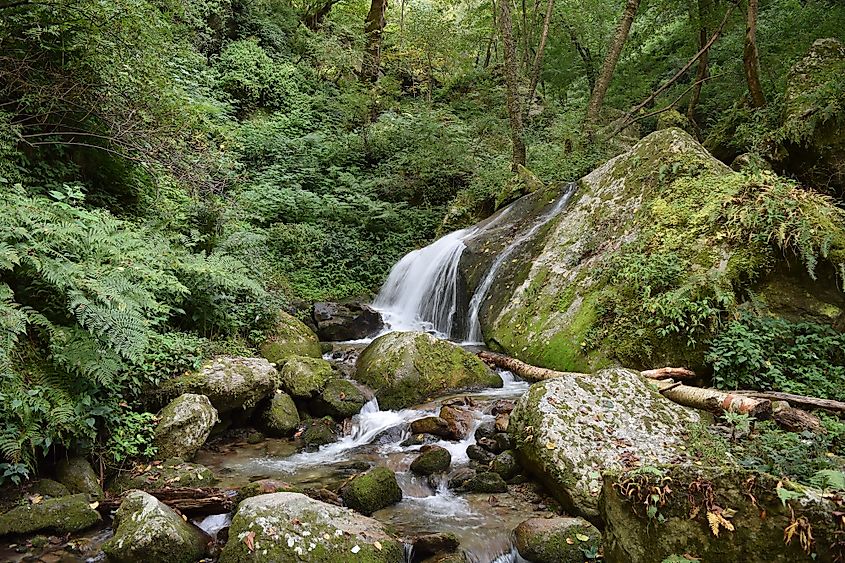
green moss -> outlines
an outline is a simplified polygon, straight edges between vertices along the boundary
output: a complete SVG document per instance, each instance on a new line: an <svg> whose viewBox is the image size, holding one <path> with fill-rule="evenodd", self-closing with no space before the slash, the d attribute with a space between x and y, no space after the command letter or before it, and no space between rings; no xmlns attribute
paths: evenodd
<svg viewBox="0 0 845 563"><path fill-rule="evenodd" d="M411 471L417 474L426 476L447 471L451 463L451 454L447 449L437 446L429 446L422 449L420 455L413 460L410 467Z"/></svg>
<svg viewBox="0 0 845 563"><path fill-rule="evenodd" d="M119 493L132 489L137 489L145 491L151 491L167 487L207 487L212 486L218 481L213 473L206 466L186 462L180 458L171 458L158 465L151 465L148 469L138 472L125 472L114 478L109 487L110 492Z"/></svg>
<svg viewBox="0 0 845 563"><path fill-rule="evenodd" d="M298 398L310 398L319 394L333 376L333 370L331 364L321 358L298 356L291 356L286 361L280 372L281 385L284 390L292 396Z"/></svg>
<svg viewBox="0 0 845 563"><path fill-rule="evenodd" d="M0 516L0 536L11 534L22 534L40 531L50 531L61 534L80 531L91 527L102 521L99 513L90 507L88 495L81 493L75 495L43 500L36 504L30 504L15 508Z"/></svg>
<svg viewBox="0 0 845 563"><path fill-rule="evenodd" d="M287 394L279 390L274 395L262 419L264 429L272 435L279 437L285 437L290 436L299 424L300 418L295 404L292 398Z"/></svg>
<svg viewBox="0 0 845 563"><path fill-rule="evenodd" d="M315 333L306 325L291 315L280 310L278 321L268 338L259 348L262 356L272 363L280 364L286 359L292 356L304 356L317 358L321 357L320 343Z"/></svg>
<svg viewBox="0 0 845 563"><path fill-rule="evenodd" d="M311 412L318 416L330 416L340 421L353 416L359 412L366 402L366 398L359 388L349 380L333 378L326 385L320 394L311 404Z"/></svg>
<svg viewBox="0 0 845 563"><path fill-rule="evenodd" d="M354 478L341 489L340 493L346 506L356 511L368 516L381 509L402 501L402 492L397 482L394 472L385 467L377 467L365 473Z"/></svg>
<svg viewBox="0 0 845 563"><path fill-rule="evenodd" d="M88 495L92 498L101 498L103 495L103 490L95 473L89 462L85 458L79 457L73 457L68 459L63 459L57 464L56 471L57 480L67 487L71 493L84 493Z"/></svg>

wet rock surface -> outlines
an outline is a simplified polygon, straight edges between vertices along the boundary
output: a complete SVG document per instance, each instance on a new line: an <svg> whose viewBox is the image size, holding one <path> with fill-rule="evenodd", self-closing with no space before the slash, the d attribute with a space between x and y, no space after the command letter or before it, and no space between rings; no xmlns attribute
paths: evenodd
<svg viewBox="0 0 845 563"><path fill-rule="evenodd" d="M411 471L417 474L426 476L447 471L451 463L451 455L449 451L442 447L434 445L426 445L421 448L420 453L413 461L410 467Z"/></svg>
<svg viewBox="0 0 845 563"><path fill-rule="evenodd" d="M260 422L262 427L269 435L277 437L286 437L292 435L300 423L300 417L295 404L291 396L281 390L277 390L270 400L261 416Z"/></svg>
<svg viewBox="0 0 845 563"><path fill-rule="evenodd" d="M325 386L317 398L310 403L310 411L317 416L330 416L340 421L353 416L358 413L367 401L363 392L353 382L343 379L333 377Z"/></svg>
<svg viewBox="0 0 845 563"><path fill-rule="evenodd" d="M397 482L394 472L385 467L378 467L355 477L340 490L340 494L346 506L362 514L369 516L376 511L401 501L403 494Z"/></svg>
<svg viewBox="0 0 845 563"><path fill-rule="evenodd" d="M90 506L89 496L85 492L73 495L43 500L39 502L17 507L0 516L0 536L11 534L23 534L41 531L48 531L60 534L84 530L98 524L101 520L99 513Z"/></svg>
<svg viewBox="0 0 845 563"><path fill-rule="evenodd" d="M582 563L588 554L595 558L600 550L602 535L592 524L580 518L561 518L531 518L521 523L514 532L516 546L520 556L534 563Z"/></svg>
<svg viewBox="0 0 845 563"><path fill-rule="evenodd" d="M381 314L367 305L355 302L345 303L318 302L314 304L312 311L312 317L317 329L317 334L322 341L346 341L363 339L376 334L381 331L384 326Z"/></svg>

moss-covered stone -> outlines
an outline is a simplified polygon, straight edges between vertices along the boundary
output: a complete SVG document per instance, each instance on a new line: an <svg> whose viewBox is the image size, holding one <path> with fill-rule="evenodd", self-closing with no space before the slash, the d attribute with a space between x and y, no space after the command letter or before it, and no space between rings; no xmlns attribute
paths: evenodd
<svg viewBox="0 0 845 563"><path fill-rule="evenodd" d="M298 356L292 356L287 359L280 373L281 385L282 389L294 398L305 399L316 397L333 377L333 370L331 364L321 358L317 358Z"/></svg>
<svg viewBox="0 0 845 563"><path fill-rule="evenodd" d="M332 563L350 561L365 563L395 563L404 559L404 546L386 532L380 523L346 508L326 504L297 493L274 493L250 498L240 503L229 530L229 540L220 556L220 563L273 563L291 561L310 563ZM251 539L249 545L245 540L248 535Z"/></svg>
<svg viewBox="0 0 845 563"><path fill-rule="evenodd" d="M220 415L256 406L262 399L271 395L278 388L279 378L277 370L266 360L262 358L220 356L204 363L196 373L183 375L163 382L154 393L160 401L166 402L186 393L205 395Z"/></svg>
<svg viewBox="0 0 845 563"><path fill-rule="evenodd" d="M337 378L332 378L325 386L317 398L311 402L311 412L318 416L330 416L338 420L342 420L358 414L367 401L361 390L349 380Z"/></svg>
<svg viewBox="0 0 845 563"><path fill-rule="evenodd" d="M492 463L491 470L500 475L503 479L507 481L513 478L519 471L519 465L517 461L515 453L511 450L506 450L496 456Z"/></svg>
<svg viewBox="0 0 845 563"><path fill-rule="evenodd" d="M535 563L582 563L585 559L585 552L598 554L601 546L601 534L592 524L580 518L531 518L521 523L514 531L515 543L520 556Z"/></svg>
<svg viewBox="0 0 845 563"><path fill-rule="evenodd" d="M645 465L667 463L683 456L682 446L687 425L700 420L696 412L676 404L663 397L637 372L616 367L583 377L563 377L536 383L520 398L510 417L509 432L515 443L520 464L542 482L553 496L572 514L582 516L594 522L598 521L598 495L601 489L601 471L612 468L620 468L629 455Z"/></svg>
<svg viewBox="0 0 845 563"><path fill-rule="evenodd" d="M119 494L131 489L137 489L145 491L152 491L167 487L206 487L214 485L218 480L211 471L203 465L185 462L182 458L171 458L157 465L151 463L148 467L140 466L132 471L123 472L113 479L109 486L109 492Z"/></svg>
<svg viewBox="0 0 845 563"><path fill-rule="evenodd" d="M262 426L269 435L276 437L288 437L293 433L300 423L299 413L291 396L278 389L271 399L261 417Z"/></svg>
<svg viewBox="0 0 845 563"><path fill-rule="evenodd" d="M205 443L218 419L217 412L206 396L194 394L183 394L169 403L158 415L159 421L155 429L154 442L157 448L158 455L162 458L180 457L189 461Z"/></svg>
<svg viewBox="0 0 845 563"><path fill-rule="evenodd" d="M315 450L321 446L332 443L338 439L338 434L337 425L334 420L328 417L317 419L312 419L305 422L303 430L300 436L300 440L303 448L310 451Z"/></svg>
<svg viewBox="0 0 845 563"><path fill-rule="evenodd" d="M74 495L43 500L39 503L16 507L0 516L0 536L11 534L24 534L39 531L49 531L61 534L81 531L98 524L101 520L99 513L90 506L89 496L84 493Z"/></svg>
<svg viewBox="0 0 845 563"><path fill-rule="evenodd" d="M55 498L72 495L71 491L64 485L51 479L40 479L34 483L30 489L30 493L41 495L47 497L53 497Z"/></svg>
<svg viewBox="0 0 845 563"><path fill-rule="evenodd" d="M381 408L386 409L397 409L406 408L422 402L429 397L460 389L502 386L502 379L474 355L453 344L423 332L393 332L375 339L361 354L357 362L356 379L374 389Z"/></svg>
<svg viewBox="0 0 845 563"><path fill-rule="evenodd" d="M175 512L152 496L142 491L130 491L123 500L114 518L115 535L102 546L110 561L124 563L147 563L153 561L165 561L175 563L192 563L203 557L206 551L207 538L199 529L185 521Z"/></svg>
<svg viewBox="0 0 845 563"><path fill-rule="evenodd" d="M428 434L447 438L452 435L448 422L438 416L429 416L411 422L410 429L413 434Z"/></svg>
<svg viewBox="0 0 845 563"><path fill-rule="evenodd" d="M321 350L319 341L316 334L300 320L287 313L280 311L278 320L267 339L260 347L261 355L270 362L280 365L288 358L292 356L304 356L317 358L321 357Z"/></svg>
<svg viewBox="0 0 845 563"><path fill-rule="evenodd" d="M447 471L451 463L451 455L449 451L442 447L434 445L428 445L421 448L421 452L412 462L410 467L411 471L417 474L426 476Z"/></svg>
<svg viewBox="0 0 845 563"><path fill-rule="evenodd" d="M88 495L92 498L101 498L103 495L103 489L91 465L85 458L79 457L72 457L60 460L56 467L55 471L57 480L68 488L71 493L84 493Z"/></svg>
<svg viewBox="0 0 845 563"><path fill-rule="evenodd" d="M481 472L466 481L462 487L465 491L472 493L483 493L487 494L507 492L507 484L498 473L488 472Z"/></svg>
<svg viewBox="0 0 845 563"><path fill-rule="evenodd" d="M676 127L681 129L690 134L694 134L694 129L688 118L676 110L670 110L660 114L657 121L656 129L659 130Z"/></svg>
<svg viewBox="0 0 845 563"><path fill-rule="evenodd" d="M605 472L600 505L604 527L604 556L609 563L660 563L672 554L690 553L708 563L731 563L741 561L784 563L819 561L830 562L836 560L835 541L837 534L836 508L817 491L798 488L796 498L782 502L778 494L778 487L790 488L789 484L771 476L733 467L664 466L636 472ZM663 499L654 503L656 511L649 517L649 498L636 491L662 484ZM734 530L717 521L718 537L712 531L707 512L721 515ZM809 530L814 540L808 552L801 548L800 529ZM803 523L789 543L785 542L788 528L800 519ZM626 486L636 482L642 486Z"/></svg>
<svg viewBox="0 0 845 563"><path fill-rule="evenodd" d="M300 487L287 482L273 479L261 479L250 483L240 488L236 497L236 504L244 500L255 496L280 492L288 492L305 493L305 491Z"/></svg>
<svg viewBox="0 0 845 563"><path fill-rule="evenodd" d="M344 486L340 491L341 496L346 506L358 512L367 516L371 515L378 510L397 503L401 501L403 496L393 471L385 467L377 467L365 473L355 477Z"/></svg>

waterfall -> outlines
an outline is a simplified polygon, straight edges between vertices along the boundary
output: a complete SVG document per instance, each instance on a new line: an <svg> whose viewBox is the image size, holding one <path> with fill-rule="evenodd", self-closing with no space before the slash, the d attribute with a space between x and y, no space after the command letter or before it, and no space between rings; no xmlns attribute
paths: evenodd
<svg viewBox="0 0 845 563"><path fill-rule="evenodd" d="M476 232L476 227L449 233L428 246L411 252L403 257L392 269L386 281L373 304L382 313L391 330L423 330L432 331L447 339L452 333L459 304L459 281L458 264L465 248L464 239Z"/></svg>
<svg viewBox="0 0 845 563"><path fill-rule="evenodd" d="M570 183L563 194L557 201L553 207L545 213L528 229L515 238L496 258L487 272L470 300L467 324L467 341L471 343L483 343L483 337L481 329L479 316L482 305L502 266L518 247L528 241L544 226L556 216L565 207L577 188L577 184Z"/></svg>

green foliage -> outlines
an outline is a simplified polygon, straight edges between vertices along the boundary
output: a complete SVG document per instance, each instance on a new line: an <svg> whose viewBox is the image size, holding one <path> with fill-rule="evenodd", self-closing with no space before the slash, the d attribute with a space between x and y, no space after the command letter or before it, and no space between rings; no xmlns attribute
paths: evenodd
<svg viewBox="0 0 845 563"><path fill-rule="evenodd" d="M773 390L845 401L845 335L828 326L805 322L797 323L780 318L748 314L743 314L740 318L727 324L711 345L707 360L713 365L715 383L719 388Z"/></svg>
<svg viewBox="0 0 845 563"><path fill-rule="evenodd" d="M153 443L156 417L152 413L127 411L122 413L118 416L113 417L113 426L109 428L109 437L106 443L106 452L109 460L118 465L128 459L150 459L154 457L157 451Z"/></svg>

